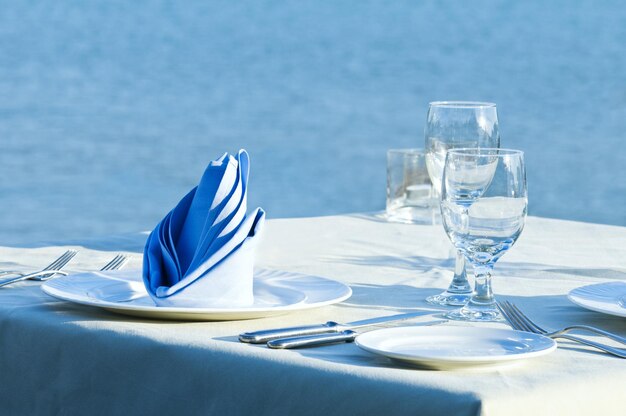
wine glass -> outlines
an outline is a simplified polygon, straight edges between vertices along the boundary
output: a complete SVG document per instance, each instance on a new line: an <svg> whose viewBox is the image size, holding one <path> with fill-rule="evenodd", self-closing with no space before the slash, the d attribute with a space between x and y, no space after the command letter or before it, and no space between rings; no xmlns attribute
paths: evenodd
<svg viewBox="0 0 626 416"><path fill-rule="evenodd" d="M475 277L475 289L468 303L459 310L446 314L449 319L476 321L501 321L502 317L497 308L491 285L492 270L497 260L513 246L523 229L527 210L527 188L523 152L515 150L492 148L480 149L456 149L448 151L445 163L442 183L441 204L442 220L445 230L455 247L463 253L468 263L472 265Z"/></svg>
<svg viewBox="0 0 626 416"><path fill-rule="evenodd" d="M444 164L447 150L455 148L479 148L483 147L496 148L500 146L500 139L496 106L492 103L478 102L467 102L441 101L430 103L425 130L426 163L436 197L440 196ZM467 303L472 293L472 289L466 275L464 258L460 251L456 250L455 269L453 278L447 290L439 294L431 296L426 299L430 304L460 306Z"/></svg>

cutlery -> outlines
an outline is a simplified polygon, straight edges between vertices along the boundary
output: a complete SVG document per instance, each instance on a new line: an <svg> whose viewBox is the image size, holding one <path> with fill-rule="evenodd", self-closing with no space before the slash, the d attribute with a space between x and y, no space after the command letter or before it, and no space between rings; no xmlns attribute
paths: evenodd
<svg viewBox="0 0 626 416"><path fill-rule="evenodd" d="M58 258L52 263L41 270L36 273L39 273L46 271L53 271L59 266L60 262L64 260L67 255L68 255L69 251L68 251ZM0 276L12 275L23 276L28 275L26 274L32 275L37 274L35 273L25 273L18 271L6 270L2 270L4 271L0 271ZM69 250L72 251L74 250Z"/></svg>
<svg viewBox="0 0 626 416"><path fill-rule="evenodd" d="M65 253L43 269L36 272L23 275L0 282L0 287L13 283L29 279L32 280L42 281L47 280L58 274L67 275L67 273L59 269L63 268L77 253L77 250L67 250Z"/></svg>
<svg viewBox="0 0 626 416"><path fill-rule="evenodd" d="M343 324L332 321L327 322L324 324L292 327L257 331L243 333L239 335L239 342L258 344L265 343L271 340L276 339L318 334L325 333L335 333L362 327L377 325L382 323L396 321L406 320L431 313L427 312L421 311L367 319Z"/></svg>
<svg viewBox="0 0 626 416"><path fill-rule="evenodd" d="M128 256L122 254L118 254L108 263L100 269L100 271L115 270L121 269L129 260Z"/></svg>
<svg viewBox="0 0 626 416"><path fill-rule="evenodd" d="M552 337L567 333L573 330L584 330L604 336L622 344L626 345L626 339L610 332L590 326L584 325L572 325L559 330L550 332L542 328L534 322L526 315L514 304L508 301L499 302L500 310L505 309L512 315L524 321L529 325L535 328L541 334L545 336Z"/></svg>
<svg viewBox="0 0 626 416"><path fill-rule="evenodd" d="M498 308L513 329L543 335L552 338L566 339L599 349L612 355L622 358L626 358L626 349L621 349L613 347L583 338L565 334L564 332L570 329L575 329L580 326L574 326L566 328L560 331L548 332L539 327L510 302L504 301L497 304ZM602 335L610 334L610 338L622 342L618 336L593 328L594 332L600 331ZM593 327L582 326L585 330Z"/></svg>
<svg viewBox="0 0 626 416"><path fill-rule="evenodd" d="M0 271L0 276L11 275L17 275L21 276L25 274L18 271L8 270L2 270L4 271Z"/></svg>
<svg viewBox="0 0 626 416"><path fill-rule="evenodd" d="M276 339L267 342L267 347L274 349L290 349L308 347L332 344L343 342L353 342L359 334L355 331L351 330L346 330L336 333L325 333L314 335L301 336ZM410 326L425 326L438 325L449 321L446 320L435 320L426 322L414 324ZM362 332L368 332L371 330L375 330L377 328L373 328Z"/></svg>

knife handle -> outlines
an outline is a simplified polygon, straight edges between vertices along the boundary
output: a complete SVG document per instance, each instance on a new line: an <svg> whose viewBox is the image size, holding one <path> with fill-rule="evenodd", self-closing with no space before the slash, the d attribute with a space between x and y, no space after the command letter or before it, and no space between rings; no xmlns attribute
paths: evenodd
<svg viewBox="0 0 626 416"><path fill-rule="evenodd" d="M293 327L256 331L243 333L239 335L239 341L246 343L259 344L266 343L272 340L282 338L287 338L318 334L340 331L341 325L332 321L325 323L326 324Z"/></svg>
<svg viewBox="0 0 626 416"><path fill-rule="evenodd" d="M271 340L267 344L268 348L279 349L289 349L315 346L338 343L339 342L352 342L356 337L357 332L348 330L336 333L324 333L315 335L291 337Z"/></svg>

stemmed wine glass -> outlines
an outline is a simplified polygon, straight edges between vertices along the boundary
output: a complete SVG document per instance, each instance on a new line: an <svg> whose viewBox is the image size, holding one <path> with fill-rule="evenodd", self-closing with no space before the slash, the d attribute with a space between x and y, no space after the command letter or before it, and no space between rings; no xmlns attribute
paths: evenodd
<svg viewBox="0 0 626 416"><path fill-rule="evenodd" d="M455 149L447 152L443 175L441 199L442 220L445 230L455 247L463 253L466 259L473 267L475 278L475 290L468 303L459 310L446 314L449 319L476 321L501 321L502 317L497 308L491 285L492 270L497 260L515 243L523 229L527 210L527 187L523 151L493 148L481 149Z"/></svg>
<svg viewBox="0 0 626 416"><path fill-rule="evenodd" d="M457 148L496 148L500 146L500 140L496 104L482 102L440 101L430 103L425 130L426 163L436 197L440 197L444 164L447 150ZM441 305L461 306L467 303L472 293L472 289L466 275L464 257L457 249L456 254L454 277L447 290L439 294L431 296L426 299L429 303Z"/></svg>

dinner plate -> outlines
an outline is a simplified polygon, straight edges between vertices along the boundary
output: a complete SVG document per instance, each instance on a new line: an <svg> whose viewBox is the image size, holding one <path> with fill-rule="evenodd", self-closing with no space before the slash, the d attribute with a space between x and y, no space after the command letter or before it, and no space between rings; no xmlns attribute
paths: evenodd
<svg viewBox="0 0 626 416"><path fill-rule="evenodd" d="M44 292L56 298L76 303L105 309L115 313L159 319L178 320L213 321L236 320L260 318L319 307L340 302L351 296L352 290L344 284L330 279L304 274L273 270L255 270L254 291L255 302L251 305L243 307L216 307L212 308L172 307L157 307L148 294L143 284L140 270L124 270L117 271L84 273L58 277L45 282L41 287Z"/></svg>
<svg viewBox="0 0 626 416"><path fill-rule="evenodd" d="M609 282L594 284L577 288L569 292L568 297L572 302L587 309L608 314L622 317L626 317L626 282L618 281Z"/></svg>
<svg viewBox="0 0 626 416"><path fill-rule="evenodd" d="M556 341L541 335L506 329L452 326L436 327L403 326L365 332L356 338L355 343L364 350L424 368L444 370L462 368L503 366L515 363L520 360L527 359L550 353L556 349Z"/></svg>

